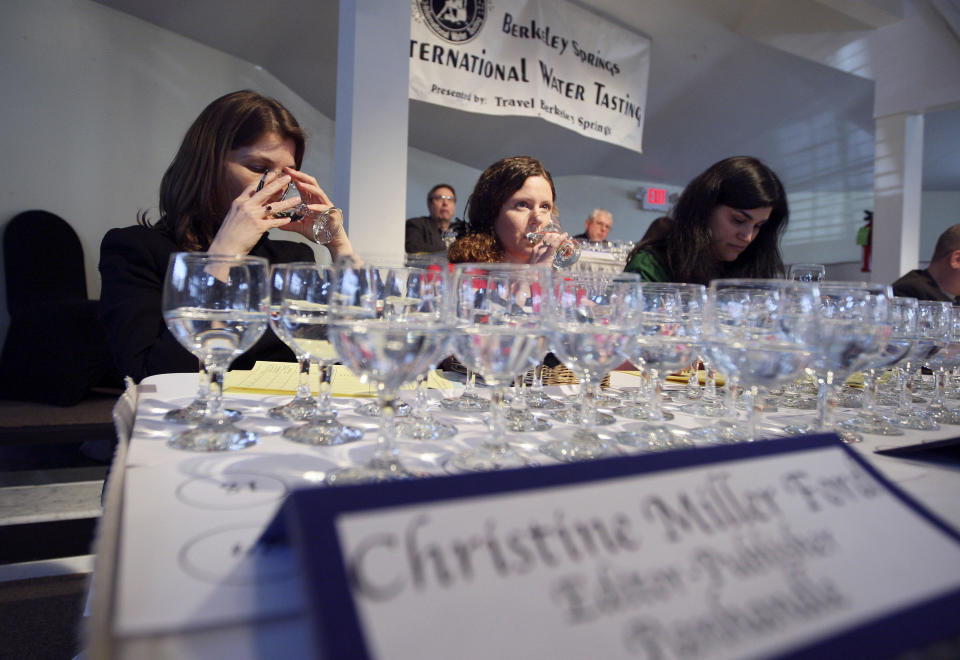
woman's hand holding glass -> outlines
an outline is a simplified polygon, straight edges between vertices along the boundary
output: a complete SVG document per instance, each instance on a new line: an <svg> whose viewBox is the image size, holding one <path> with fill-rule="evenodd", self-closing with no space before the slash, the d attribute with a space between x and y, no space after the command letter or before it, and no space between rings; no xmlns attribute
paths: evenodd
<svg viewBox="0 0 960 660"><path fill-rule="evenodd" d="M543 227L527 233L526 238L535 248L531 263L539 264L552 263L553 267L559 269L568 268L578 261L581 255L581 245L564 232L556 218L552 218L550 222Z"/></svg>
<svg viewBox="0 0 960 660"><path fill-rule="evenodd" d="M206 415L197 427L174 436L168 443L172 447L197 451L225 451L245 448L258 442L256 434L234 426L223 412L222 395L224 374L234 359L250 348L265 331L268 324L269 302L268 265L265 259L256 257L215 255L203 253L176 253L171 256L164 283L162 308L165 321L171 332L183 346L203 361L210 378L210 392Z"/></svg>

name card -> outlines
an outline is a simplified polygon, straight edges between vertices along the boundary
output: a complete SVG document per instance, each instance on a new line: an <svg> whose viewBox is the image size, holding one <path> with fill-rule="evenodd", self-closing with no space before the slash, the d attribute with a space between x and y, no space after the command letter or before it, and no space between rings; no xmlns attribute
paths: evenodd
<svg viewBox="0 0 960 660"><path fill-rule="evenodd" d="M816 436L521 470L438 478L374 486L308 489L292 493L281 513L307 576L318 642L325 657L426 658L693 658L885 656L960 635L960 537L903 494L833 436Z"/></svg>

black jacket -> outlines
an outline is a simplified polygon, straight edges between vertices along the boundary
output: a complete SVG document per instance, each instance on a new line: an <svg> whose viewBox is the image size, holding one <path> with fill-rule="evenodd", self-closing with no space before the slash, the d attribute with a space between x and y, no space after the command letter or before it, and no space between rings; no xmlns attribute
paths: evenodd
<svg viewBox="0 0 960 660"><path fill-rule="evenodd" d="M172 239L160 230L140 225L108 230L101 243L99 269L101 277L100 318L107 336L115 363L121 374L130 376L138 382L148 376L160 373L194 372L199 369L198 358L185 349L168 330L162 316L162 290L170 255L178 250ZM296 261L315 261L314 253L307 244L289 241L272 241L265 234L249 254L264 257L271 263L286 263ZM232 364L230 368L249 369L258 360L291 361L296 358L269 328L253 347Z"/></svg>

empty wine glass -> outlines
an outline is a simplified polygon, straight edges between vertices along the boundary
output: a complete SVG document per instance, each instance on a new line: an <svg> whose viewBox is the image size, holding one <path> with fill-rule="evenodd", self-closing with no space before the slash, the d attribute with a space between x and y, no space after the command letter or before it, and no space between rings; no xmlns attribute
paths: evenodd
<svg viewBox="0 0 960 660"><path fill-rule="evenodd" d="M580 427L571 437L552 440L540 446L542 452L560 461L575 461L617 455L620 451L613 439L603 437L595 431L596 401L601 381L607 373L627 359L635 335L640 301L640 284L638 275L626 273L613 276L580 274L574 277L558 273L553 279L552 291L553 295L552 306L547 325L550 333L550 343L556 355L580 380Z"/></svg>
<svg viewBox="0 0 960 660"><path fill-rule="evenodd" d="M345 425L339 422L330 400L330 376L336 354L328 338L329 307L337 272L332 267L310 263L291 263L284 270L278 326L280 337L289 342L301 365L301 382L312 405L304 405L304 415L296 419L307 423L289 427L283 431L283 436L291 441L313 445L336 445L361 439L364 433L362 429ZM319 396L315 401L308 386L304 384L304 363L308 371L310 361L317 363L321 372Z"/></svg>
<svg viewBox="0 0 960 660"><path fill-rule="evenodd" d="M862 439L859 434L836 427L833 418L835 403L831 400L835 387L845 382L848 377L869 364L885 346L891 331L889 311L889 301L893 296L889 285L860 282L823 282L819 284L820 298L819 312L820 324L820 343L810 364L817 376L818 390L818 405L814 426L790 425L785 430L790 433L837 432L845 442L858 442Z"/></svg>
<svg viewBox="0 0 960 660"><path fill-rule="evenodd" d="M489 418L489 433L481 446L456 454L448 463L451 468L464 471L521 467L531 462L508 443L505 426L505 403L506 389L517 375L525 370L539 345L545 313L550 305L549 268L515 264L460 264L455 267L453 298L455 321L453 333L453 350L456 357L469 368L479 372L492 389Z"/></svg>
<svg viewBox="0 0 960 660"><path fill-rule="evenodd" d="M735 376L745 391L747 438L757 440L756 419L758 390L760 386L773 386L795 377L808 363L819 342L819 289L815 283L770 279L723 279L711 281L704 317L704 344L709 356L728 377Z"/></svg>
<svg viewBox="0 0 960 660"><path fill-rule="evenodd" d="M947 325L950 303L938 301L919 301L917 308L917 328L910 350L897 367L897 380L899 395L899 402L895 412L886 416L887 421L900 428L912 430L939 430L939 423L925 410L913 405L913 395L909 382L914 372L919 370L928 360L947 344Z"/></svg>
<svg viewBox="0 0 960 660"><path fill-rule="evenodd" d="M817 282L823 281L825 274L825 266L821 264L800 263L791 265L789 271L788 278L794 281Z"/></svg>
<svg viewBox="0 0 960 660"><path fill-rule="evenodd" d="M581 255L581 247L579 242L574 239L566 239L557 247L554 254L553 263L554 267L560 269L568 268L577 262ZM542 241L546 233L561 233L564 231L555 217L550 222L538 231L527 233L525 237L529 241L531 245L535 245Z"/></svg>
<svg viewBox="0 0 960 660"><path fill-rule="evenodd" d="M852 431L891 436L903 434L903 430L893 425L882 415L876 412L876 405L877 370L895 365L905 358L914 344L917 330L918 302L915 298L903 297L893 297L890 301L890 319L891 333L885 345L863 371L863 401L860 413L840 423L840 427Z"/></svg>
<svg viewBox="0 0 960 660"><path fill-rule="evenodd" d="M302 421L314 416L318 403L312 394L309 382L310 356L300 350L286 332L281 320L281 315L284 293L284 289L291 266L296 268L297 264L273 264L270 269L270 307L269 324L274 333L294 352L298 363L298 386L294 398L285 404L271 408L267 413L271 417L293 421Z"/></svg>
<svg viewBox="0 0 960 660"><path fill-rule="evenodd" d="M644 449L655 450L684 446L664 423L674 416L662 410L662 372L679 369L691 363L701 339L703 309L706 301L706 286L694 284L644 283L642 290L637 337L631 353L631 359L643 363L650 380L647 405L639 410L634 410L631 416L647 421L616 435L619 442Z"/></svg>
<svg viewBox="0 0 960 660"><path fill-rule="evenodd" d="M372 266L360 266L350 260L338 264L330 302L329 336L342 362L359 375L375 383L380 410L378 439L372 456L365 465L338 469L327 475L327 484L369 483L422 476L401 462L395 439L394 412L399 402L398 393L402 386L433 366L448 351L450 316L445 299L449 299L449 273L445 270L429 270L413 268L384 268L380 270Z"/></svg>
<svg viewBox="0 0 960 660"><path fill-rule="evenodd" d="M225 451L245 448L257 443L257 434L235 427L222 410L223 375L233 360L251 347L267 329L269 305L268 263L259 257L215 255L204 253L176 253L171 255L164 283L162 310L167 326L180 343L202 361L210 378L210 390L206 415L196 427L176 435L167 442L170 447L199 451Z"/></svg>
<svg viewBox="0 0 960 660"><path fill-rule="evenodd" d="M945 303L944 313L946 317L946 340L942 348L928 358L927 365L934 371L935 383L934 396L927 409L928 413L941 424L960 425L960 411L946 406L945 395L945 388L947 376L950 370L960 364L960 307L955 306Z"/></svg>

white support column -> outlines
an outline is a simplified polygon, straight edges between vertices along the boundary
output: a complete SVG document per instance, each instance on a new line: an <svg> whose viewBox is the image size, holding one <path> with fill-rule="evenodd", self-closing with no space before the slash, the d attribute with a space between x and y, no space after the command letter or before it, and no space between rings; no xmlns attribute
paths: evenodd
<svg viewBox="0 0 960 660"><path fill-rule="evenodd" d="M409 44L410 3L393 0L341 0L339 4L338 70L335 127L334 201L345 210L349 236L356 251L365 258L374 262L403 261L408 134Z"/></svg>
<svg viewBox="0 0 960 660"><path fill-rule="evenodd" d="M891 283L905 273L918 267L921 215L923 142L923 114L897 114L876 119L874 204L872 268L871 280L875 282Z"/></svg>

